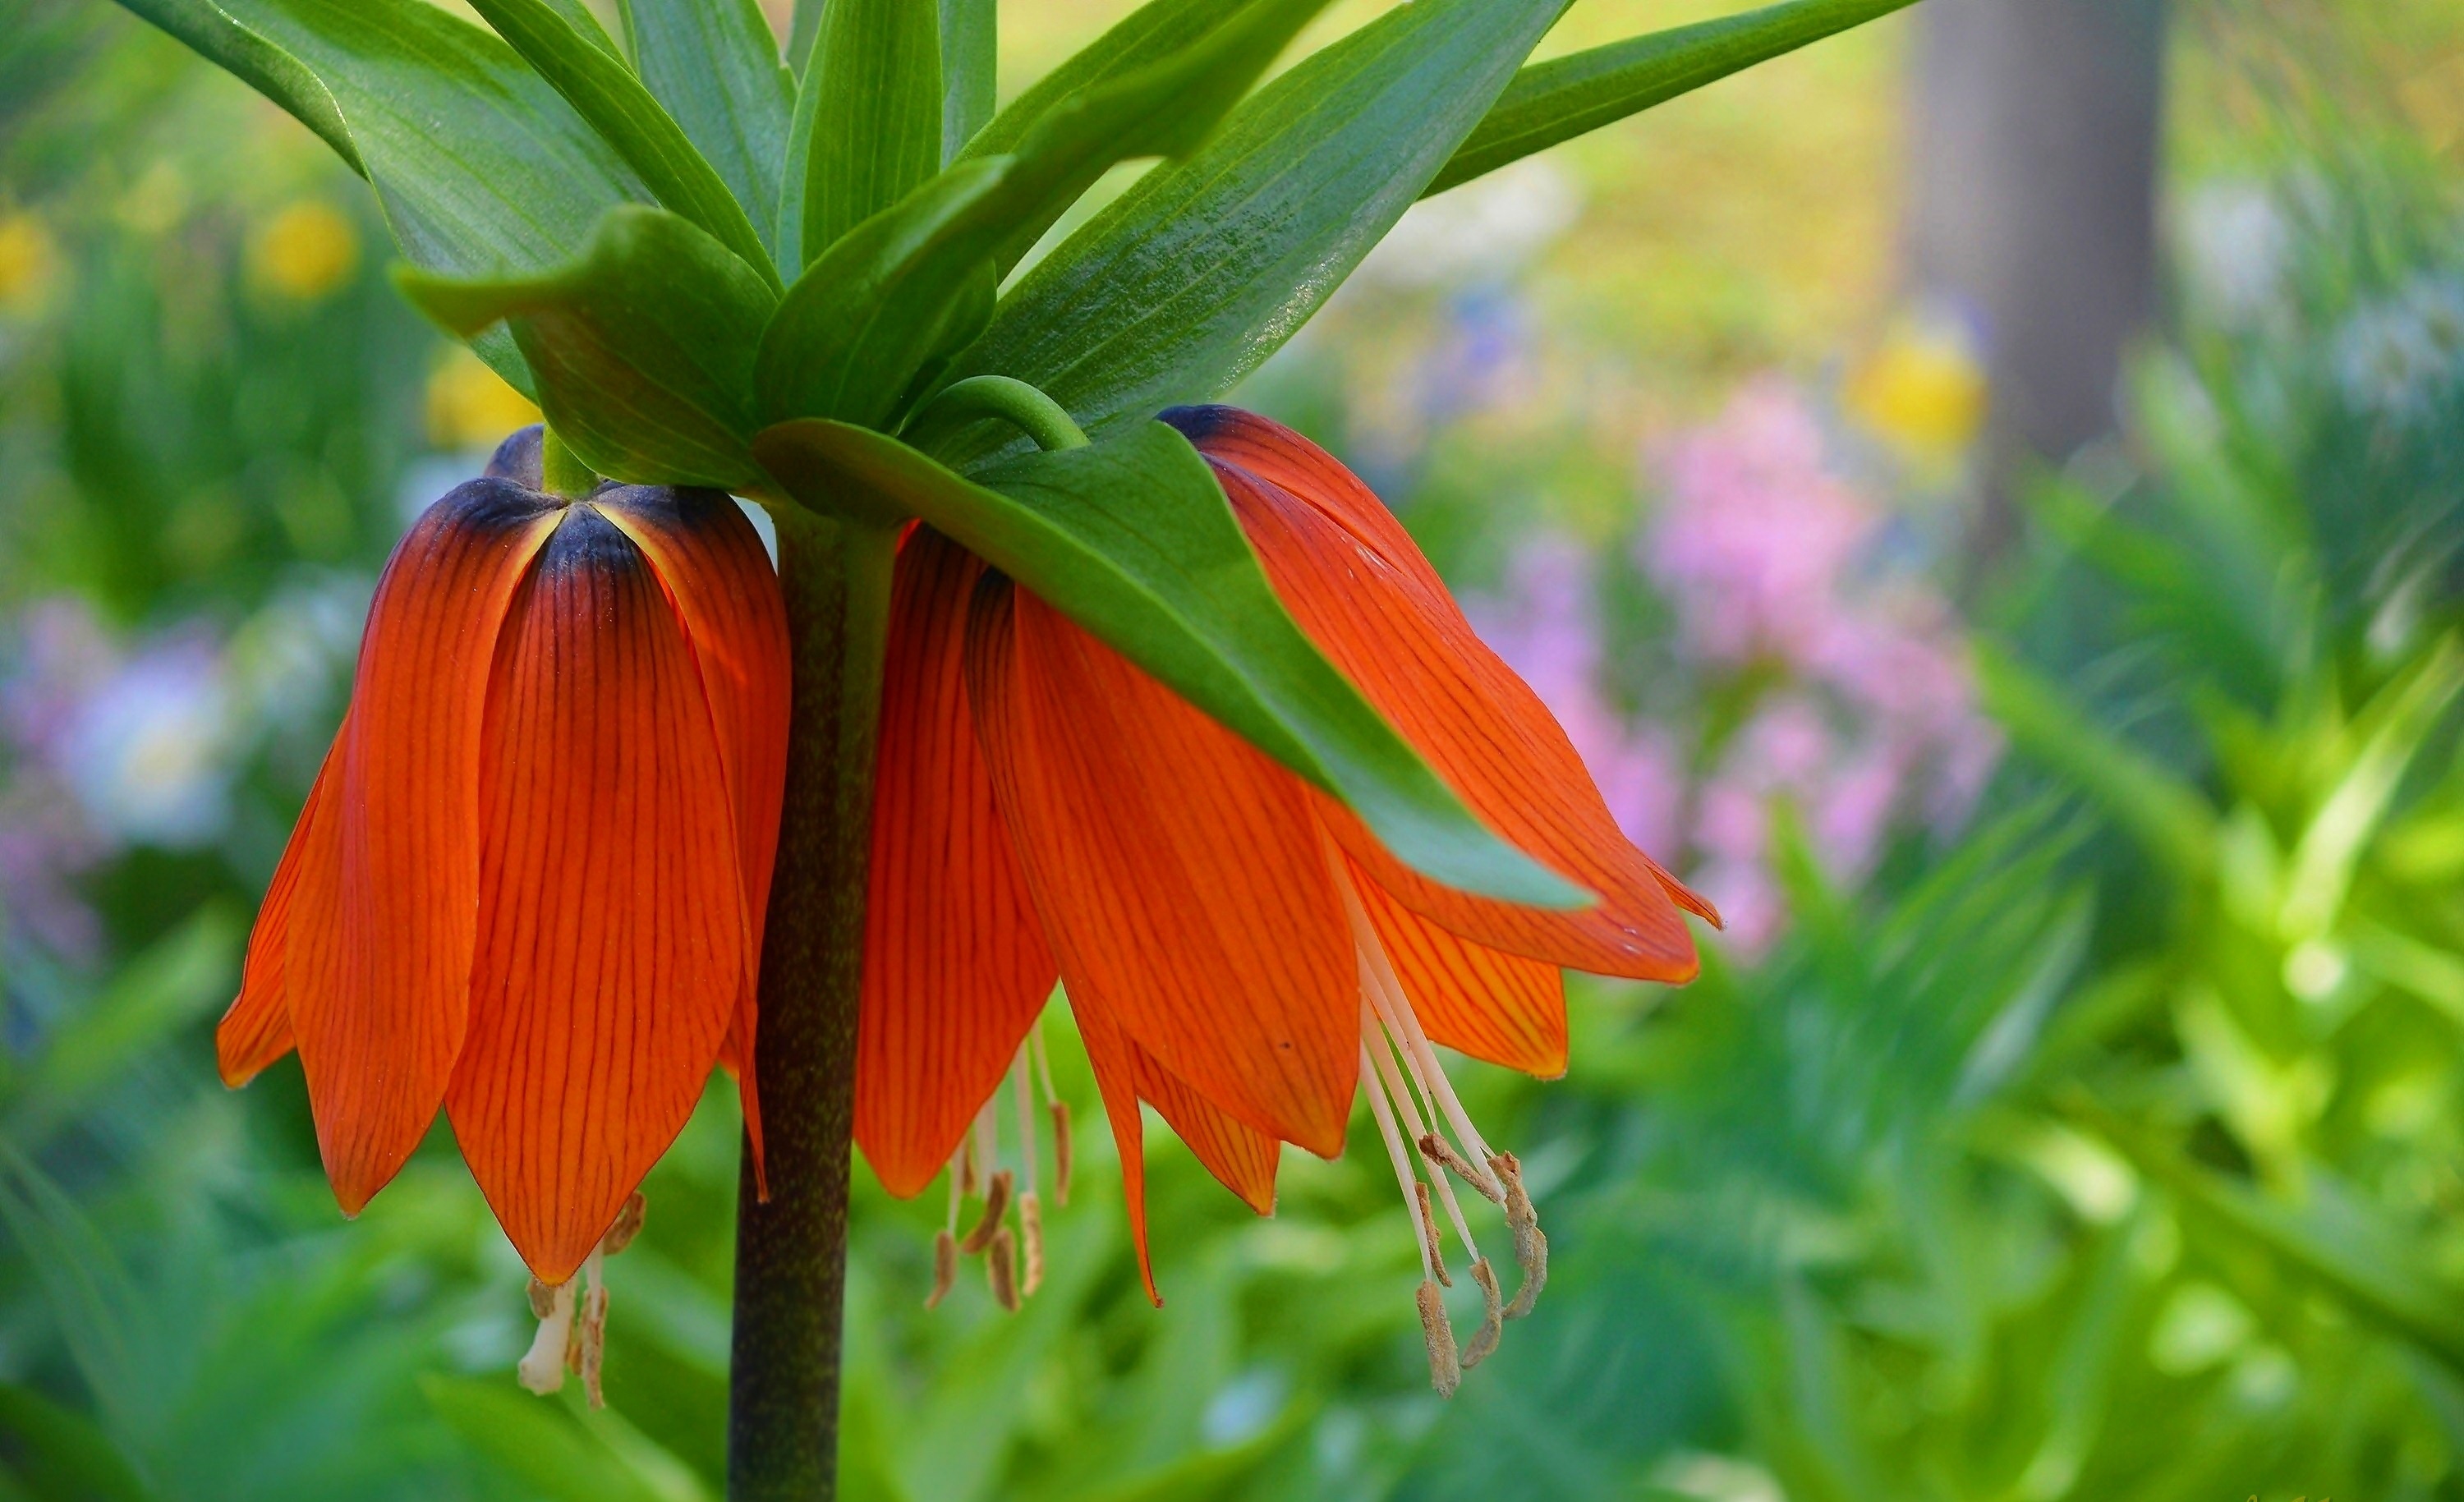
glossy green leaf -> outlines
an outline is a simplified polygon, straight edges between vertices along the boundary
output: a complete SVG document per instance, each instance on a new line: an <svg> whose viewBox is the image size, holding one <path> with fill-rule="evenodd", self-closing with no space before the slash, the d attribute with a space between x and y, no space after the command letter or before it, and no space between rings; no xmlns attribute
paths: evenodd
<svg viewBox="0 0 2464 1502"><path fill-rule="evenodd" d="M984 339L958 361L957 374L997 373L1026 380L1051 395L1090 429L1137 421L1166 405L1216 396L1290 337L1400 216L1477 122L1563 8L1563 0L1415 0L1296 66L1242 105L1207 143L1179 163L1151 173L1037 266L1004 300Z"/></svg>
<svg viewBox="0 0 2464 1502"><path fill-rule="evenodd" d="M974 156L997 155L1011 152L1046 113L1073 94L1150 66L1166 58L1226 11L1225 0L1151 0L1049 72L1000 111L970 144Z"/></svg>
<svg viewBox="0 0 2464 1502"><path fill-rule="evenodd" d="M622 0L621 12L635 70L643 82L729 188L775 257L779 180L793 109L794 86L757 0Z"/></svg>
<svg viewBox="0 0 2464 1502"><path fill-rule="evenodd" d="M967 480L894 439L844 424L805 419L764 430L755 449L790 494L826 500L850 490L919 517L1042 597L1250 743L1353 808L1400 860L1449 886L1542 906L1579 903L1584 895L1488 832L1398 734L1312 644L1276 597L1205 462L1177 431L1147 422L1089 446L1026 455Z"/></svg>
<svg viewBox="0 0 2464 1502"><path fill-rule="evenodd" d="M1164 63L1077 91L1047 110L1009 153L989 158L970 154L907 199L847 233L792 286L762 345L759 370L763 411L769 418L826 417L883 428L920 393L935 365L975 338L990 316L989 292L1005 254L1023 250L1105 168L1123 158L1182 151L1201 139L1325 0L1258 0Z"/></svg>
<svg viewBox="0 0 2464 1502"><path fill-rule="evenodd" d="M100 1428L83 1415L56 1404L30 1387L0 1382L0 1475L14 1474L37 1496L86 1502L148 1502L153 1494L135 1469Z"/></svg>
<svg viewBox="0 0 2464 1502"><path fill-rule="evenodd" d="M1181 157L1196 149L1328 0L1250 0L1220 23L1188 41L1181 31L1154 39L1177 43L1147 62L1145 48L1126 47L1114 54L1114 64L1040 109L1014 142L1001 146L1041 174L1030 189L1017 193L993 255L1004 275L1080 196L1114 163L1138 157Z"/></svg>
<svg viewBox="0 0 2464 1502"><path fill-rule="evenodd" d="M942 87L941 160L945 165L993 119L997 98L998 28L996 0L938 0L938 27Z"/></svg>
<svg viewBox="0 0 2464 1502"><path fill-rule="evenodd" d="M638 177L571 107L499 39L420 0L122 0L126 7L241 76L317 131L372 182L397 242L413 265L446 275L542 270L569 258L588 227L612 205L649 197ZM498 337L473 342L509 380L528 391L532 380L510 342Z"/></svg>
<svg viewBox="0 0 2464 1502"><path fill-rule="evenodd" d="M1524 67L1424 191L1439 193L1532 153L1642 111L1756 64L1905 7L1913 0L1793 0L1743 13L1655 33Z"/></svg>
<svg viewBox="0 0 2464 1502"><path fill-rule="evenodd" d="M821 10L811 55L805 65L796 126L803 136L800 246L804 264L813 261L854 227L906 197L937 171L942 162L943 109L935 0L829 0Z"/></svg>
<svg viewBox="0 0 2464 1502"><path fill-rule="evenodd" d="M622 60L592 43L545 0L473 0L473 7L605 139L662 204L700 227L759 273L775 279L767 250L740 203L674 120Z"/></svg>
<svg viewBox="0 0 2464 1502"><path fill-rule="evenodd" d="M843 237L792 286L759 344L756 370L761 413L772 422L795 416L825 416L875 426L886 424L928 359L981 328L953 327L970 309L961 293L979 268L988 271L979 233L969 236L1013 167L1015 159L959 163L891 210L875 216Z"/></svg>
<svg viewBox="0 0 2464 1502"><path fill-rule="evenodd" d="M541 406L550 424L597 472L631 482L744 489L761 480L745 441L754 430L752 356L776 297L767 285L727 249L676 214L629 205L608 212L581 259L546 276L454 281L407 270L396 277L412 302L449 330L462 335L505 319L539 381Z"/></svg>

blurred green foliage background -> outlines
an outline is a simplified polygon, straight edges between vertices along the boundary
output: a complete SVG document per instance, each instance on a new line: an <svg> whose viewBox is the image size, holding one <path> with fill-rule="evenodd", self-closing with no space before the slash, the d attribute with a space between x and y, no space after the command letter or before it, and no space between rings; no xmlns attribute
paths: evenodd
<svg viewBox="0 0 2464 1502"><path fill-rule="evenodd" d="M1149 1136L1161 1312L1140 1295L1082 1059L1055 1051L1082 1126L1073 1203L1048 1209L1047 1280L1016 1317L974 1282L925 1313L939 1193L893 1203L859 1169L845 1466L858 1498L2293 1499L2464 1498L2464 15L2449 5L2208 0L2173 14L2161 189L2165 316L2128 369L2119 432L2060 467L1981 476L1979 331L1901 291L1906 23L1876 25L1427 204L1243 396L1330 444L1381 489L1574 736L1629 832L1706 887L1734 920L1682 992L1575 979L1573 1068L1559 1083L1456 1071L1487 1135L1521 1153L1557 1252L1548 1297L1449 1404L1428 1392L1412 1305L1414 1238L1373 1148L1331 1164L1287 1155L1276 1215L1253 1219L1160 1130ZM209 1043L254 903L338 712L372 577L406 521L529 413L396 299L369 199L304 130L97 0L0 0L0 1497L705 1499L720 1494L737 1108L723 1080L649 1184L646 1235L617 1264L605 1410L517 1390L524 1277L439 1132L356 1224L334 1214L294 1065L233 1096L214 1082ZM1121 7L1022 0L1005 7L1004 85L1015 91ZM1551 51L1700 14L1659 0L1584 0ZM2018 493L2025 535L1992 560L1962 557L1963 518L1989 479Z"/></svg>

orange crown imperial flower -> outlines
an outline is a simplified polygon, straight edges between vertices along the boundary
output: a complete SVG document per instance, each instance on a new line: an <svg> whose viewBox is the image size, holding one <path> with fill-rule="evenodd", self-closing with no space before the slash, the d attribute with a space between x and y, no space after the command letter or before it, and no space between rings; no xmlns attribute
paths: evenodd
<svg viewBox="0 0 2464 1502"><path fill-rule="evenodd" d="M744 1075L747 1125L759 1141L750 1075L757 966L779 823L787 734L788 644L779 583L757 533L730 498L715 491L602 485L579 500L541 491L539 429L508 439L485 477L457 488L429 509L392 554L373 599L348 710L277 868L249 944L241 990L216 1036L222 1078L235 1087L296 1047L302 1059L325 1170L344 1212L355 1213L396 1174L444 1105L473 1176L523 1260L545 1285L563 1285L608 1239L640 1182L692 1112L715 1061Z"/></svg>
<svg viewBox="0 0 2464 1502"><path fill-rule="evenodd" d="M1279 1143L1338 1154L1355 1090L1366 1096L1421 1243L1420 1310L1440 1390L1496 1345L1499 1320L1527 1311L1545 1275L1545 1244L1514 1158L1483 1141L1446 1079L1432 1044L1547 1078L1566 1068L1562 968L1669 983L1690 979L1698 964L1681 908L1716 923L1714 911L1623 838L1569 740L1529 688L1479 641L1428 561L1375 495L1330 456L1285 427L1229 407L1198 407L1163 414L1207 459L1276 592L1306 632L1496 833L1596 895L1589 908L1554 912L1463 894L1415 874L1339 804L1201 713L1046 603L929 529L910 535L896 562L881 726L858 1060L855 1135L885 1186L904 1197L952 1168L950 1220L936 1246L936 1300L953 1276L960 1197L983 1191L986 1211L962 1250L986 1252L996 1296L1014 1306L1017 1291L1003 1212L1018 1201L1030 1291L1041 1270L1032 1076L1051 1088L1033 1026L1057 979L1064 985L1121 1153L1128 1210L1149 1295L1139 1103L1152 1104L1222 1184L1262 1213L1272 1208ZM1436 1290L1450 1280L1431 1190L1464 1245L1486 1305L1481 1330L1459 1354ZM1511 1306L1472 1241L1449 1175L1503 1207L1524 1279ZM1019 1179L1000 1167L997 1093L1006 1074L1016 1085Z"/></svg>

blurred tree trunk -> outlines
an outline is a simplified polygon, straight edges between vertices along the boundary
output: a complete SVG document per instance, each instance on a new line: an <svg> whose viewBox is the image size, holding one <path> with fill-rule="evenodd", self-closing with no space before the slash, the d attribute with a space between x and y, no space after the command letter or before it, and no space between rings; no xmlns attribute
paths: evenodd
<svg viewBox="0 0 2464 1502"><path fill-rule="evenodd" d="M2016 535L2013 483L2030 462L2059 463L2115 427L2117 381L2124 348L2154 313L2154 205L2164 37L2164 0L1928 0L1919 8L1912 147L1911 271L1918 295L1972 316L1982 337L1993 409L1985 439L1984 494L1967 559L1971 578L1986 570Z"/></svg>

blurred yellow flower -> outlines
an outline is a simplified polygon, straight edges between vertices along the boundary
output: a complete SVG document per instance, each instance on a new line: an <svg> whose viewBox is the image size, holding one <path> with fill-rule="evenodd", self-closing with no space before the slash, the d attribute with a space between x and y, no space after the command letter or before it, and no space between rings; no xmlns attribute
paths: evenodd
<svg viewBox="0 0 2464 1502"><path fill-rule="evenodd" d="M427 421L430 442L440 448L462 449L495 445L513 430L539 421L539 409L466 348L455 346L430 376L427 390Z"/></svg>
<svg viewBox="0 0 2464 1502"><path fill-rule="evenodd" d="M1988 381L1971 340L1959 327L1945 320L1903 318L1895 323L1873 353L1848 375L1843 394L1846 407L1859 422L1912 464L1938 465L1956 459L1975 439L1984 424L1989 402Z"/></svg>
<svg viewBox="0 0 2464 1502"><path fill-rule="evenodd" d="M329 295L346 282L359 264L359 235L348 217L328 203L314 199L297 201L283 207L262 226L250 248L250 270L254 283L273 294L300 302L312 302Z"/></svg>
<svg viewBox="0 0 2464 1502"><path fill-rule="evenodd" d="M61 261L55 240L38 216L29 211L0 216L0 315L29 320L40 315L48 306L61 276Z"/></svg>

